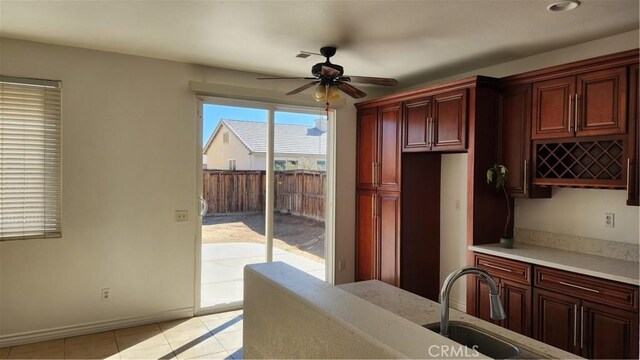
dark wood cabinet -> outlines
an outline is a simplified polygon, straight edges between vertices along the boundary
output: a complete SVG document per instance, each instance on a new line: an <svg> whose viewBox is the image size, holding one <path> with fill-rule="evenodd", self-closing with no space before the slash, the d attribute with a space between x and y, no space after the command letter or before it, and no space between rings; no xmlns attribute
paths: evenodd
<svg viewBox="0 0 640 360"><path fill-rule="evenodd" d="M577 102L574 124L574 133L578 136L585 136L623 134L627 132L627 104L627 67L622 67L591 72L577 76L576 96L573 100Z"/></svg>
<svg viewBox="0 0 640 360"><path fill-rule="evenodd" d="M400 207L400 116L400 103L376 107L366 108L358 111L357 170L356 253L356 280L378 279L398 287L400 282L399 263Z"/></svg>
<svg viewBox="0 0 640 360"><path fill-rule="evenodd" d="M545 267L534 267L534 337L541 341L590 359L638 359L638 287Z"/></svg>
<svg viewBox="0 0 640 360"><path fill-rule="evenodd" d="M358 112L357 149L357 188L380 189L396 191L400 189L400 108L399 104L376 108L368 108Z"/></svg>
<svg viewBox="0 0 640 360"><path fill-rule="evenodd" d="M573 135L572 120L574 116L575 77L572 76L539 82L533 84L533 98L532 119L533 117L531 136L532 139L543 139L569 137Z"/></svg>
<svg viewBox="0 0 640 360"><path fill-rule="evenodd" d="M467 89L461 89L437 94L407 101L403 105L403 142L402 149L406 152L429 151L462 151L466 150L467 128Z"/></svg>
<svg viewBox="0 0 640 360"><path fill-rule="evenodd" d="M627 108L626 104L627 88L627 67L621 67L596 71L533 83L533 113L532 139L544 139L563 138L577 136L590 136L623 134L627 132L626 120Z"/></svg>
<svg viewBox="0 0 640 360"><path fill-rule="evenodd" d="M499 118L500 140L498 163L505 165L509 172L506 187L511 197L544 198L551 198L551 189L531 186L531 142L530 138L531 120L531 84L526 84L503 88L499 91Z"/></svg>
<svg viewBox="0 0 640 360"><path fill-rule="evenodd" d="M534 338L545 343L569 352L580 355L580 351L578 335L579 329L579 313L580 299L573 297L545 290L534 288L533 326L534 330Z"/></svg>
<svg viewBox="0 0 640 360"><path fill-rule="evenodd" d="M614 308L596 303L586 301L582 301L580 314L581 326L581 356L591 359L638 359L638 314L633 312Z"/></svg>
<svg viewBox="0 0 640 360"><path fill-rule="evenodd" d="M629 155L627 158L627 165L628 169L627 178L627 185L628 197L627 204L636 206L640 205L639 199L640 195L640 132L639 128L640 100L639 102L640 95L639 82L640 74L639 65L637 64L630 67L629 98Z"/></svg>
<svg viewBox="0 0 640 360"><path fill-rule="evenodd" d="M605 358L638 359L639 330L638 311L639 303L638 286L630 285L570 272L525 263L483 254L474 254L474 264L488 271L500 287L501 298L507 317L501 321L490 320L489 295L489 288L486 282L477 276L468 285L467 312L472 315L506 328L583 357L598 359Z"/></svg>
<svg viewBox="0 0 640 360"><path fill-rule="evenodd" d="M467 89L462 89L439 94L433 96L433 111L431 129L432 134L431 147L431 151L461 151L466 149L467 105Z"/></svg>
<svg viewBox="0 0 640 360"><path fill-rule="evenodd" d="M530 337L532 333L531 319L532 307L531 265L519 262L482 254L475 254L474 265L485 269L492 277L499 287L501 300L507 316L504 320L497 321L490 318L489 295L489 285L481 278L476 276L468 290L471 295L468 299L470 314L508 329Z"/></svg>
<svg viewBox="0 0 640 360"><path fill-rule="evenodd" d="M403 151L407 152L414 151L427 151L430 147L430 137L431 111L432 98L430 96L404 102L403 107Z"/></svg>
<svg viewBox="0 0 640 360"><path fill-rule="evenodd" d="M375 209L377 200L375 191L369 190L357 190L356 215L356 251L357 255L356 264L356 281L369 280L378 278L377 265L378 248L377 245L377 220L375 214Z"/></svg>
<svg viewBox="0 0 640 360"><path fill-rule="evenodd" d="M400 282L399 263L400 199L398 192L380 192L369 190L359 190L357 196L357 253L356 280L360 281L365 280L377 279L398 287Z"/></svg>
<svg viewBox="0 0 640 360"><path fill-rule="evenodd" d="M400 266L399 257L400 246L399 242L400 236L400 194L396 192L379 192L378 195L376 208L377 212L378 228L377 230L379 242L379 280L395 286L400 286Z"/></svg>

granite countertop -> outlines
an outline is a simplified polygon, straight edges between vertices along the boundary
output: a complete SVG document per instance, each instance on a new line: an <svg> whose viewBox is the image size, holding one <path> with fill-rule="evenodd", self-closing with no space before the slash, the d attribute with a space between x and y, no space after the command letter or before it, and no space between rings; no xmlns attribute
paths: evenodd
<svg viewBox="0 0 640 360"><path fill-rule="evenodd" d="M410 321L419 325L440 322L440 304L406 291L376 280L337 285L339 288ZM477 327L485 329L504 338L525 350L540 354L545 357L561 359L580 358L576 355L559 349L477 318L454 309L450 309L450 320L469 323Z"/></svg>
<svg viewBox="0 0 640 360"><path fill-rule="evenodd" d="M640 285L640 267L638 262L627 261L599 256L585 254L552 248L516 243L514 249L508 249L502 248L497 244L475 245L467 247L470 250L476 252L505 258L553 268L592 276L634 285Z"/></svg>

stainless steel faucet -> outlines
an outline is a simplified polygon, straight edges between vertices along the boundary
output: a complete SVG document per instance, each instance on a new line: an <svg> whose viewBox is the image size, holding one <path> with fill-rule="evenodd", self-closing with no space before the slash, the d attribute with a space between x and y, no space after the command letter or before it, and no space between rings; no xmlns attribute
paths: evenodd
<svg viewBox="0 0 640 360"><path fill-rule="evenodd" d="M501 320L506 318L506 316L499 295L499 289L490 275L484 270L477 267L470 266L461 268L451 273L444 281L439 297L441 310L440 331L440 335L447 337L449 336L448 330L449 324L449 301L450 293L453 283L459 278L464 275L473 274L483 277L490 287L490 317L495 320Z"/></svg>

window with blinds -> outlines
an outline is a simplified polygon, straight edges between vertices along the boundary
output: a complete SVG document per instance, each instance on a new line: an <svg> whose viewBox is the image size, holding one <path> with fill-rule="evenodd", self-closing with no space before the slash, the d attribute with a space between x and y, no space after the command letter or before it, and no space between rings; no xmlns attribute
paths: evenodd
<svg viewBox="0 0 640 360"><path fill-rule="evenodd" d="M0 240L61 237L61 83L56 81L17 78L0 76Z"/></svg>

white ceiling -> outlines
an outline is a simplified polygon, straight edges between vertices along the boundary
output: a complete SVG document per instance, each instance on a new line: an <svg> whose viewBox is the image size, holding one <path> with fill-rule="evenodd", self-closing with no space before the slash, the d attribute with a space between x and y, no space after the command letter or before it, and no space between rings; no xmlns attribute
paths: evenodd
<svg viewBox="0 0 640 360"><path fill-rule="evenodd" d="M448 0L402 1L49 1L16 1L0 0L0 36L158 58L275 75L307 76L313 64L323 60L319 57L300 59L295 57L299 50L318 51L321 46L336 45L339 51L332 61L344 66L346 74L367 76L396 77L404 85L486 66L636 29L639 25L639 0L582 0L582 6L566 13L552 13L546 10L549 0Z"/></svg>

